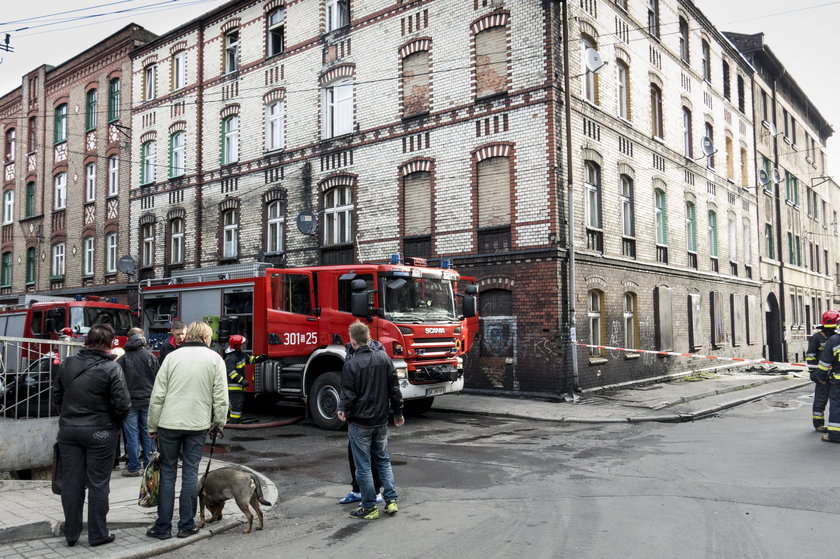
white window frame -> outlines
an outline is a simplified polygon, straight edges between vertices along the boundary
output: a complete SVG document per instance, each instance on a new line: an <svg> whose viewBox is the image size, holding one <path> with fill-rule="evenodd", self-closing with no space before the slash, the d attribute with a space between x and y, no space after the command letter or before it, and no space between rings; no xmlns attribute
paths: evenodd
<svg viewBox="0 0 840 559"><path fill-rule="evenodd" d="M285 8L279 7L271 11L267 17L267 37L266 35L267 54L269 57L284 53L285 44L284 29L285 19ZM280 41L280 48L275 50L273 38L279 33Z"/></svg>
<svg viewBox="0 0 840 559"><path fill-rule="evenodd" d="M282 99L266 105L266 151L273 151L285 148L285 132L284 128L285 112L285 103Z"/></svg>
<svg viewBox="0 0 840 559"><path fill-rule="evenodd" d="M693 157L692 126L692 115L691 110L687 107L683 106L682 110L683 140L684 156L690 159Z"/></svg>
<svg viewBox="0 0 840 559"><path fill-rule="evenodd" d="M585 224L587 228L592 229L601 230L603 225L602 219L601 200L601 183L600 168L594 163L586 161L585 166Z"/></svg>
<svg viewBox="0 0 840 559"><path fill-rule="evenodd" d="M186 132L182 131L177 131L170 136L171 150L169 177L176 177L183 176L185 172L186 138ZM181 143L177 143L179 139Z"/></svg>
<svg viewBox="0 0 840 559"><path fill-rule="evenodd" d="M620 177L621 222L622 226L622 233L624 237L635 238L634 194L634 185L632 179L623 173Z"/></svg>
<svg viewBox="0 0 840 559"><path fill-rule="evenodd" d="M697 253L697 223L696 204L688 200L685 204L685 220L686 248L688 252Z"/></svg>
<svg viewBox="0 0 840 559"><path fill-rule="evenodd" d="M238 162L239 158L239 115L231 115L223 120L223 154L222 165Z"/></svg>
<svg viewBox="0 0 840 559"><path fill-rule="evenodd" d="M353 133L354 112L353 101L353 82L351 78L342 78L329 84L323 88L322 101L323 105L323 117L322 138L330 138Z"/></svg>
<svg viewBox="0 0 840 559"><path fill-rule="evenodd" d="M67 180L67 174L62 172L54 176L54 210L61 210L66 208Z"/></svg>
<svg viewBox="0 0 840 559"><path fill-rule="evenodd" d="M108 179L108 196L114 196L119 193L119 159L117 155L113 155L108 158L108 166L109 170Z"/></svg>
<svg viewBox="0 0 840 559"><path fill-rule="evenodd" d="M186 86L186 51L182 50L175 53L172 57L172 79L173 91L176 91Z"/></svg>
<svg viewBox="0 0 840 559"><path fill-rule="evenodd" d="M636 344L636 325L635 321L636 309L636 298L633 293L627 292L624 295L623 319L624 317L624 348L631 349L635 348Z"/></svg>
<svg viewBox="0 0 840 559"><path fill-rule="evenodd" d="M175 265L184 264L184 243L185 237L184 232L185 226L183 218L176 218L171 221L171 243L170 264Z"/></svg>
<svg viewBox="0 0 840 559"><path fill-rule="evenodd" d="M86 167L85 177L86 175L86 190L85 188L86 196L86 203L94 202L96 197L96 163L89 163Z"/></svg>
<svg viewBox="0 0 840 559"><path fill-rule="evenodd" d="M7 190L3 196L3 224L9 224L13 223L14 219L14 190Z"/></svg>
<svg viewBox="0 0 840 559"><path fill-rule="evenodd" d="M326 31L329 32L349 25L349 7L348 0L326 0L325 6L326 10Z"/></svg>
<svg viewBox="0 0 840 559"><path fill-rule="evenodd" d="M589 69L586 64L586 51L590 48L595 50L597 46L587 37L582 37L581 42L581 94L584 100L593 105L597 105L597 95L596 91L597 85L595 72Z"/></svg>
<svg viewBox="0 0 840 559"><path fill-rule="evenodd" d="M728 223L729 251L729 261L735 263L738 259L737 242L738 228L736 219L729 216ZM749 242L749 238L745 238L745 243Z"/></svg>
<svg viewBox="0 0 840 559"><path fill-rule="evenodd" d="M223 258L226 259L238 258L238 224L236 218L236 210L231 209L226 211L222 214L223 226Z"/></svg>
<svg viewBox="0 0 840 559"><path fill-rule="evenodd" d="M714 209L707 212L707 219L709 251L710 257L716 259L719 257L718 237L719 235L717 221L717 213Z"/></svg>
<svg viewBox="0 0 840 559"><path fill-rule="evenodd" d="M156 140L150 140L142 145L142 159L141 163L143 166L143 179L140 184L151 184L155 182L156 166Z"/></svg>
<svg viewBox="0 0 840 559"><path fill-rule="evenodd" d="M588 294L588 302L587 311L589 328L590 344L596 346L601 345L601 324L603 308L603 295L600 291L594 290L590 290ZM598 356L602 355L602 350L598 348L589 348L590 356Z"/></svg>
<svg viewBox="0 0 840 559"><path fill-rule="evenodd" d="M618 109L617 113L620 118L627 120L629 120L629 67L621 61L616 62L617 82L617 97Z"/></svg>
<svg viewBox="0 0 840 559"><path fill-rule="evenodd" d="M145 268L154 266L155 229L154 223L146 223L141 228L140 235L141 233L142 243L141 266Z"/></svg>
<svg viewBox="0 0 840 559"><path fill-rule="evenodd" d="M352 190L346 186L338 186L325 193L324 198L324 245L330 245L343 244L352 242L352 213L354 208L352 198ZM341 203L342 191L344 195L343 203Z"/></svg>
<svg viewBox="0 0 840 559"><path fill-rule="evenodd" d="M237 71L238 69L240 42L240 34L238 29L230 31L224 35L224 71L225 74L231 73Z"/></svg>
<svg viewBox="0 0 840 559"><path fill-rule="evenodd" d="M106 252L105 273L108 274L114 274L117 270L116 266L117 260L117 232L106 234L105 241Z"/></svg>
<svg viewBox="0 0 840 559"><path fill-rule="evenodd" d="M51 252L52 259L51 276L64 276L65 272L65 252L66 246L64 242L60 242L53 245Z"/></svg>
<svg viewBox="0 0 840 559"><path fill-rule="evenodd" d="M667 223L667 194L662 189L654 189L654 197L656 240L656 244L659 246L668 246ZM662 202L661 207L659 203L660 198Z"/></svg>
<svg viewBox="0 0 840 559"><path fill-rule="evenodd" d="M284 206L280 200L269 203L267 210L267 251L270 253L280 253L284 251L283 236L285 223L284 212Z"/></svg>
<svg viewBox="0 0 840 559"><path fill-rule="evenodd" d="M83 246L83 276L94 276L95 252L95 236L84 237Z"/></svg>
<svg viewBox="0 0 840 559"><path fill-rule="evenodd" d="M156 64L151 64L144 68L144 101L148 102L154 100L156 97Z"/></svg>

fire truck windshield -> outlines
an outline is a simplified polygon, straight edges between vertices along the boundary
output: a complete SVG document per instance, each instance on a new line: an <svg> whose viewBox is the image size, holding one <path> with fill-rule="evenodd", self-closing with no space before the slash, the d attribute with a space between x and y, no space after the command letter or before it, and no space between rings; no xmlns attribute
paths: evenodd
<svg viewBox="0 0 840 559"><path fill-rule="evenodd" d="M70 312L70 326L74 333L86 335L92 326L102 323L111 325L114 329L117 336L126 336L128 331L132 326L131 316L128 310L124 309L89 306L71 307Z"/></svg>
<svg viewBox="0 0 840 559"><path fill-rule="evenodd" d="M437 278L411 277L397 277L383 276L380 281L384 291L383 304L385 315L395 321L418 322L456 321L452 281Z"/></svg>

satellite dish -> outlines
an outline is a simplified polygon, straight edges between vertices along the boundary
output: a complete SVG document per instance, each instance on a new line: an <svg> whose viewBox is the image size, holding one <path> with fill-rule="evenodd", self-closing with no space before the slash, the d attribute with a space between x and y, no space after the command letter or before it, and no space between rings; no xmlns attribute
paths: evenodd
<svg viewBox="0 0 840 559"><path fill-rule="evenodd" d="M317 222L314 213L310 210L303 210L297 215L296 222L297 227L300 232L305 235L312 235L316 232L317 226Z"/></svg>
<svg viewBox="0 0 840 559"><path fill-rule="evenodd" d="M131 255L125 255L120 257L117 263L117 269L121 272L128 274L132 274L136 269L136 261Z"/></svg>
<svg viewBox="0 0 840 559"><path fill-rule="evenodd" d="M768 184L770 180L770 176L768 174L764 169L760 169L758 177L759 177L759 181L762 186Z"/></svg>
<svg viewBox="0 0 840 559"><path fill-rule="evenodd" d="M772 172L772 176L773 182L777 184L781 182L781 176L779 171L778 168L774 168Z"/></svg>
<svg viewBox="0 0 840 559"><path fill-rule="evenodd" d="M771 136L776 136L777 132L776 128L774 124L768 121L763 121L762 124L769 132Z"/></svg>
<svg viewBox="0 0 840 559"><path fill-rule="evenodd" d="M584 56L584 63L588 71L596 73L607 63L602 58L599 52L593 48L589 47L585 49Z"/></svg>
<svg viewBox="0 0 840 559"><path fill-rule="evenodd" d="M705 135L702 139L701 144L702 150L705 155L709 157L715 153L715 151L712 139Z"/></svg>

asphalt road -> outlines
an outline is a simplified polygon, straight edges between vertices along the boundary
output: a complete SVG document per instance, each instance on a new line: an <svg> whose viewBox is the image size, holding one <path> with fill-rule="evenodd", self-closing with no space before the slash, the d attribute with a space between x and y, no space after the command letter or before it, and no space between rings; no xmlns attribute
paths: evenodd
<svg viewBox="0 0 840 559"><path fill-rule="evenodd" d="M840 446L822 442L810 426L810 390L802 389L776 395L694 423L585 426L440 413L409 419L405 428L391 430L391 451L400 498L400 513L374 521L359 521L346 517L351 505L337 505L337 499L349 490L345 432L324 432L308 424L226 434L224 459L250 466L269 476L279 488L280 501L267 516L266 530L246 535L231 531L176 551L179 558L248 557L527 558L772 558L837 556L833 526L840 509L838 478ZM230 502L225 512L240 514Z"/></svg>

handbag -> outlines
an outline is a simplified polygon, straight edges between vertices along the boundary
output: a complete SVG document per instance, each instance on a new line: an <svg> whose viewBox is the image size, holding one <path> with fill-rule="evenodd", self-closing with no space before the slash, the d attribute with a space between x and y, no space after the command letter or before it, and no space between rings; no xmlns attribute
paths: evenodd
<svg viewBox="0 0 840 559"><path fill-rule="evenodd" d="M138 506L149 508L156 507L158 503L160 476L159 453L155 451L151 457L150 462L144 470L141 480L138 502Z"/></svg>
<svg viewBox="0 0 840 559"><path fill-rule="evenodd" d="M56 495L60 495L63 482L62 469L62 462L59 447L59 443L55 441L53 448L51 480L51 485L52 493Z"/></svg>

